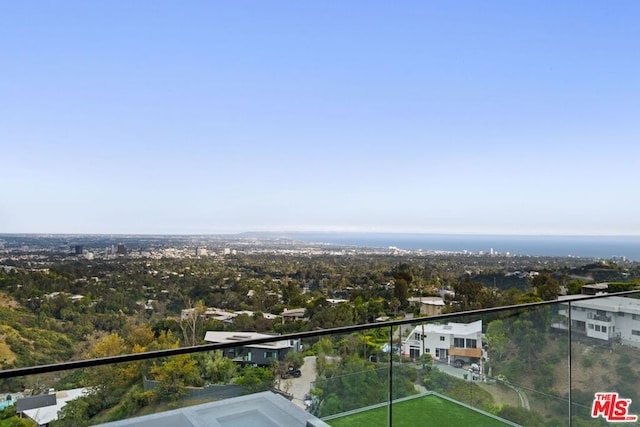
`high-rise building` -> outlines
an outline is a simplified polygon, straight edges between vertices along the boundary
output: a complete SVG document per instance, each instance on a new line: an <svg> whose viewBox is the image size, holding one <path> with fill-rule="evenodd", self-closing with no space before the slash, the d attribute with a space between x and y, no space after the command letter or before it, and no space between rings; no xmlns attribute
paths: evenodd
<svg viewBox="0 0 640 427"><path fill-rule="evenodd" d="M203 247L200 247L196 248L196 256L200 257L201 256L207 256L207 249Z"/></svg>
<svg viewBox="0 0 640 427"><path fill-rule="evenodd" d="M75 245L75 254L78 255L82 255L84 251L84 249L83 245Z"/></svg>
<svg viewBox="0 0 640 427"><path fill-rule="evenodd" d="M127 253L127 249L125 244L119 243L121 244L118 244L116 253L119 255L126 255Z"/></svg>

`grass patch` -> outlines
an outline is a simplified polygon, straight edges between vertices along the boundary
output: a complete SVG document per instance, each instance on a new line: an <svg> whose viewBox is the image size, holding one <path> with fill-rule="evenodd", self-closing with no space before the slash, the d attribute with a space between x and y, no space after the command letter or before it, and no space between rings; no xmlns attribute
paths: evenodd
<svg viewBox="0 0 640 427"><path fill-rule="evenodd" d="M422 397L406 400L393 404L393 425L401 427L411 427L423 425L439 425L451 427L465 427L469 426L480 427L503 427L507 424L442 398L436 395L427 395ZM388 410L387 405L376 408L324 421L332 427L354 427L387 426Z"/></svg>

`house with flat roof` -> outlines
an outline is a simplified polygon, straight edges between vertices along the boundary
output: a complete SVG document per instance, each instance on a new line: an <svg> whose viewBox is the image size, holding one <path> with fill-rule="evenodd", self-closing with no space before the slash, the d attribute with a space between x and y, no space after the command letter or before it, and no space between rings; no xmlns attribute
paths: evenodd
<svg viewBox="0 0 640 427"><path fill-rule="evenodd" d="M249 332L206 331L204 341L212 343L239 343L238 347L224 349L223 354L236 362L263 366L267 366L273 361L284 361L286 354L290 351L302 351L302 346L299 339L291 339L275 341L262 344L254 344L243 346L240 341L243 341L264 338L277 338L272 335Z"/></svg>
<svg viewBox="0 0 640 427"><path fill-rule="evenodd" d="M604 294L608 293L609 283L597 283L593 284L582 285L581 292L584 295L595 295Z"/></svg>
<svg viewBox="0 0 640 427"><path fill-rule="evenodd" d="M614 296L609 297L590 300L575 301L562 303L562 307L559 311L560 315L566 318L564 323L557 323L552 326L556 329L566 330L569 316L569 307L571 307L571 332L588 338L598 340L604 343L618 341L623 344L640 349L640 300L634 298Z"/></svg>
<svg viewBox="0 0 640 427"><path fill-rule="evenodd" d="M64 390L53 393L22 398L16 401L16 413L22 417L30 419L38 426L46 426L53 421L58 420L58 412L70 401L78 398L84 395L88 392L88 388L76 388L78 389Z"/></svg>
<svg viewBox="0 0 640 427"><path fill-rule="evenodd" d="M441 314L443 309L446 305L442 297L411 297L407 300L410 305L415 306L419 306L420 314L428 316L433 316Z"/></svg>
<svg viewBox="0 0 640 427"><path fill-rule="evenodd" d="M285 309L281 314L283 321L298 320L305 320L306 310L305 308L297 308L293 309Z"/></svg>
<svg viewBox="0 0 640 427"><path fill-rule="evenodd" d="M433 324L418 325L411 331L402 344L402 352L403 356L416 359L425 354L429 354L434 360L456 365L480 360L483 356L482 339L482 319L478 321L466 324L461 323Z"/></svg>

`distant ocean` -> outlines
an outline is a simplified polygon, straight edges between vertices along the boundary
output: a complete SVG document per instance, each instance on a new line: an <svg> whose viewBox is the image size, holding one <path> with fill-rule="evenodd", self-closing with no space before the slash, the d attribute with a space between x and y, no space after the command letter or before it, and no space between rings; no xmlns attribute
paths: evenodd
<svg viewBox="0 0 640 427"><path fill-rule="evenodd" d="M488 253L492 250L502 254L544 256L568 256L607 259L615 257L625 257L629 260L640 261L640 236L536 236L494 235L464 235L365 233L287 233L287 237L302 241L371 248L388 248L392 246L406 250L427 250L457 252L466 251L476 253L481 252Z"/></svg>

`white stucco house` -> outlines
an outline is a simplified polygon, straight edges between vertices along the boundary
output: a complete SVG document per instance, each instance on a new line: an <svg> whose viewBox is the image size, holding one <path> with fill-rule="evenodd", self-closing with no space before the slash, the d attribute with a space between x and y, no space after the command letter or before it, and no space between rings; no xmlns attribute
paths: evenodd
<svg viewBox="0 0 640 427"><path fill-rule="evenodd" d="M404 357L416 359L425 354L430 354L434 360L456 365L480 360L484 356L482 344L482 319L478 321L466 324L458 323L417 325L410 333L402 343L402 353Z"/></svg>
<svg viewBox="0 0 640 427"><path fill-rule="evenodd" d="M583 335L589 338L606 342L618 341L622 344L640 348L640 300L633 298L614 296L580 301L564 302L558 313L566 318L565 324L553 324L556 329L567 329L567 322L569 315L569 305L571 308L571 331L576 334Z"/></svg>

